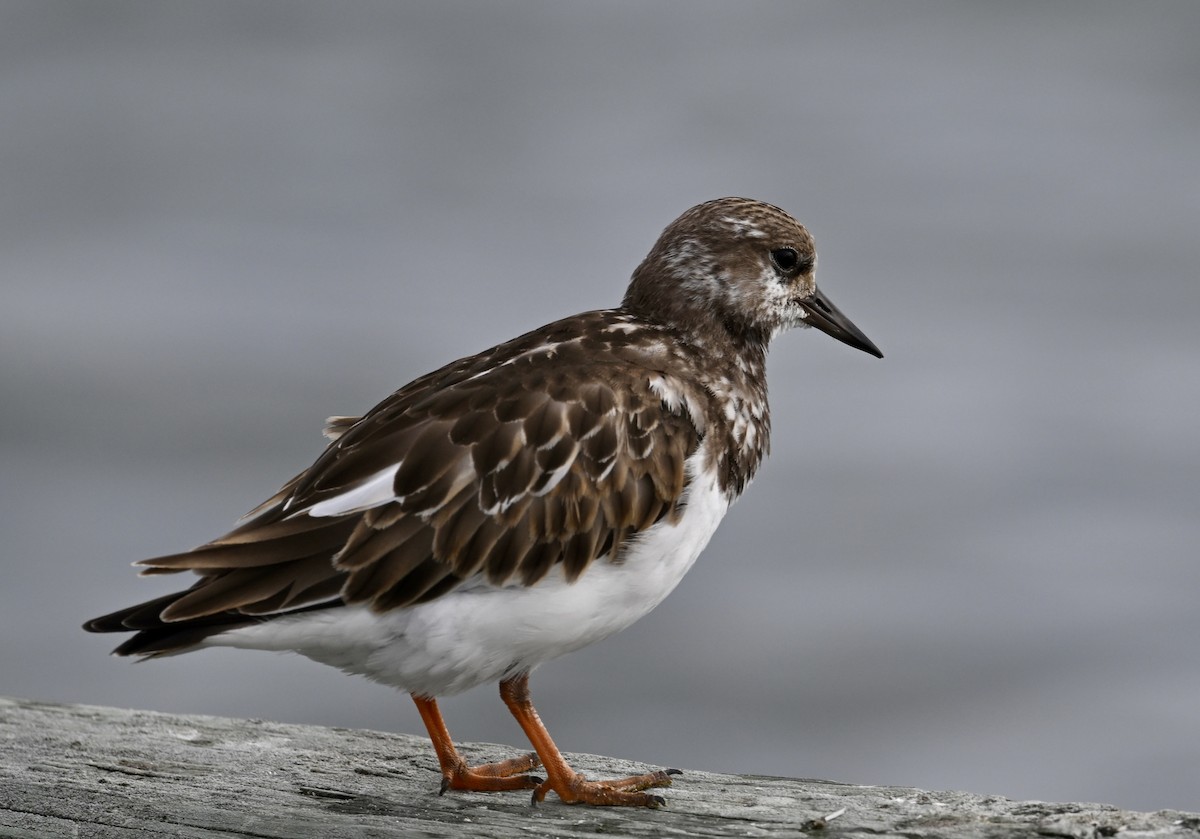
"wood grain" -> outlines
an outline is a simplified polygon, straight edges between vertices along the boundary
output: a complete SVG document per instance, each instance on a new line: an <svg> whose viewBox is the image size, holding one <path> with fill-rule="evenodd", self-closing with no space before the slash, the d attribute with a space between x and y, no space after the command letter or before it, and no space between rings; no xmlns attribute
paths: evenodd
<svg viewBox="0 0 1200 839"><path fill-rule="evenodd" d="M1200 836L1200 815L1168 811L1146 815L1093 804L1027 802L963 793L687 771L665 793L669 807L659 810L567 806L551 799L533 808L526 793L437 794L440 777L431 747L424 737L398 734L0 698L0 838L79 837L121 839L172 836L206 839L253 836L262 839L362 839L372 837L475 837L716 836L793 837L805 835L863 837ZM568 759L591 777L624 776L648 767L608 757L572 755ZM492 761L522 752L518 747L471 744L461 749L469 761Z"/></svg>

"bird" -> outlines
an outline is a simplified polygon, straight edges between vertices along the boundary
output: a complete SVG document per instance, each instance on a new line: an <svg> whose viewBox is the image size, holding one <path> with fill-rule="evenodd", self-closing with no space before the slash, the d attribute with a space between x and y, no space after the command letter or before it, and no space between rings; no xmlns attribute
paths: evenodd
<svg viewBox="0 0 1200 839"><path fill-rule="evenodd" d="M190 587L85 622L88 632L134 632L113 654L153 658L218 647L292 652L409 693L429 734L442 776L440 792L530 790L535 805L552 791L566 804L660 807L666 803L653 789L671 785L674 768L597 781L575 771L559 751L533 705L529 673L540 664L601 640L633 624L661 602L694 564L729 507L745 491L769 450L770 425L766 376L767 347L782 331L811 327L877 358L883 354L815 284L817 258L811 233L786 211L761 201L731 197L697 204L668 225L633 274L620 306L569 316L431 372L405 385L360 417L330 416L324 431L330 441L318 458L224 535L192 550L139 561L143 576L191 572L199 576ZM472 766L458 753L436 700L494 681L534 751L495 763Z"/></svg>

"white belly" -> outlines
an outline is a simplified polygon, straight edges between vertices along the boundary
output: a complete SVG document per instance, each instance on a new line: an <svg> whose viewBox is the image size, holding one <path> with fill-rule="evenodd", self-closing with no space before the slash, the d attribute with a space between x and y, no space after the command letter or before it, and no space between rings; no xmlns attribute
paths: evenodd
<svg viewBox="0 0 1200 839"><path fill-rule="evenodd" d="M465 586L431 602L379 615L359 606L316 611L234 630L207 638L203 645L295 651L313 659L415 693L432 696L452 694L524 670L597 641L631 625L661 602L678 584L710 539L730 503L713 480L706 480L700 469L678 523L661 522L632 541L619 565L599 558L573 583L567 583L557 568L532 587L495 588L482 583Z"/></svg>

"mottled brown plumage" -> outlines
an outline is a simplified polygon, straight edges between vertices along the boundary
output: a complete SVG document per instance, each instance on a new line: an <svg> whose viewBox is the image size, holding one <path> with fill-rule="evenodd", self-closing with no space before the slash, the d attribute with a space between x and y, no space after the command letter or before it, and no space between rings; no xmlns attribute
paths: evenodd
<svg viewBox="0 0 1200 839"><path fill-rule="evenodd" d="M474 789L529 788L531 779L520 774L542 760L560 797L597 803L653 804L661 800L638 791L670 781L660 772L600 788L571 775L534 713L525 681L533 665L618 630L652 608L689 568L729 505L751 481L770 445L765 366L768 342L788 327L812 325L861 350L880 355L874 345L816 290L813 240L802 226L774 206L732 197L697 205L668 227L634 274L621 307L568 317L418 378L360 417L330 417L324 432L331 441L320 457L227 534L193 550L139 562L147 575L193 571L200 579L182 591L88 621L89 631L135 631L116 653L154 656L219 641L266 649L291 649L412 691L439 753L446 785ZM432 696L442 690L459 690L489 678L501 678L502 696L536 747L539 756L471 770L455 753ZM622 567L633 556L639 578L595 567ZM433 620L435 639L413 634ZM562 612L561 591L570 591L571 612ZM437 613L421 610L434 601L450 607ZM254 633L267 622L281 632Z"/></svg>
<svg viewBox="0 0 1200 839"><path fill-rule="evenodd" d="M620 562L620 544L629 536L672 514L684 491L684 462L702 437L701 431L683 409L663 411L661 398L651 390L643 365L653 359L663 368L691 368L702 361L660 328L639 326L640 343L629 346L626 332L609 328L631 322L625 313L606 310L560 322L427 376L401 390L352 425L340 418L339 435L312 467L292 480L270 505L229 534L191 551L142 561L149 574L193 570L204 578L162 611L163 622L185 621L221 613L258 615L310 605L339 594L346 603L367 602L377 609L404 607L481 572L495 585L534 583L559 562L572 580L601 554ZM392 484L397 501L337 517L317 518L292 513L343 493L390 463L400 462ZM729 471L731 481L745 482L762 453L749 451ZM699 388L693 396L718 428L725 426L711 394ZM547 492L549 479L561 468L567 473ZM588 386L573 389L571 381L590 374ZM591 349L586 353L578 346L585 335Z"/></svg>

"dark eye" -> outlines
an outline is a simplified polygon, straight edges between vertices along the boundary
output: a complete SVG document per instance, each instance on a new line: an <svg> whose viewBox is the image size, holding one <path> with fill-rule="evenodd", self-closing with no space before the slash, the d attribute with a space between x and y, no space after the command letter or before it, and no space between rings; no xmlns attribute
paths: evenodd
<svg viewBox="0 0 1200 839"><path fill-rule="evenodd" d="M799 264L799 256L796 250L791 248L780 248L772 251L770 255L773 262L778 269L783 272L789 274L795 271Z"/></svg>
<svg viewBox="0 0 1200 839"><path fill-rule="evenodd" d="M811 271L813 266L813 259L809 258L802 258L795 249L788 247L772 250L770 254L772 262L785 275L794 275Z"/></svg>

